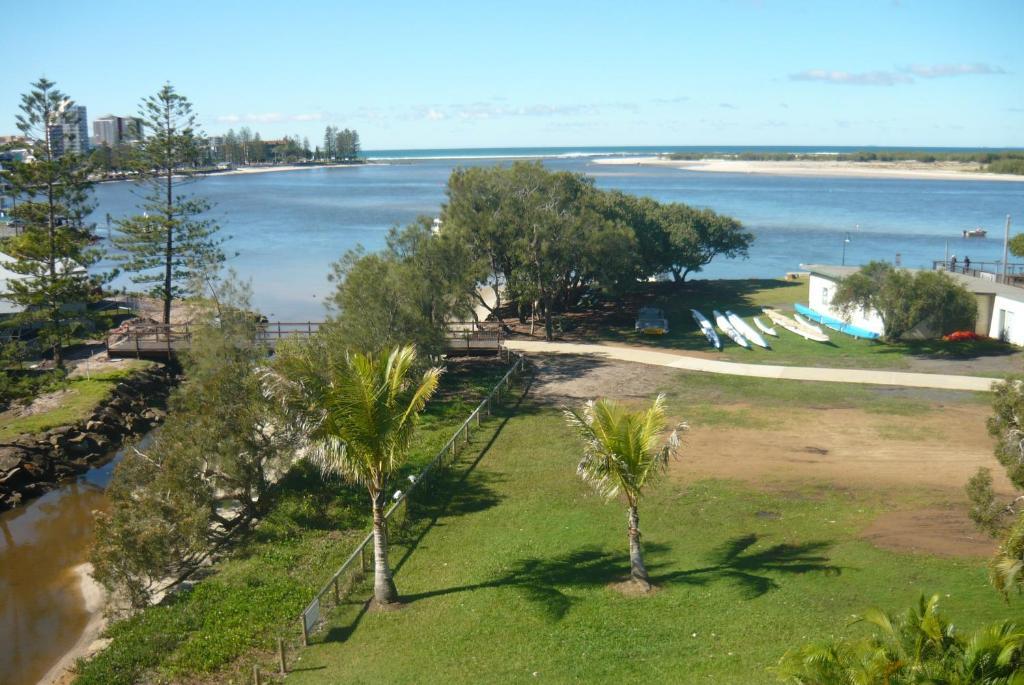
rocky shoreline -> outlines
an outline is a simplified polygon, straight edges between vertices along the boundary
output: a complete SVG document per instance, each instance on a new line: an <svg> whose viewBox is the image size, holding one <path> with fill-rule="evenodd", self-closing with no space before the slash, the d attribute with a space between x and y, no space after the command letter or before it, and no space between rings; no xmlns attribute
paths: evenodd
<svg viewBox="0 0 1024 685"><path fill-rule="evenodd" d="M21 435L0 444L0 511L10 509L58 487L61 483L109 460L128 437L143 434L165 418L167 397L179 376L167 367L154 367L140 370L118 384L109 397L85 421L52 429L37 435Z"/></svg>

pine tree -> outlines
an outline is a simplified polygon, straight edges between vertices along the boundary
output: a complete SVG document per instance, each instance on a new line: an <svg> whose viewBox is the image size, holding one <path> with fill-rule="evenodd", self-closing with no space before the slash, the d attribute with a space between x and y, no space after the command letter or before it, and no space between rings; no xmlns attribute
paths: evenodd
<svg viewBox="0 0 1024 685"><path fill-rule="evenodd" d="M133 283L152 285L150 293L163 300L163 323L170 323L172 302L189 292L188 288L197 275L224 262L223 239L217 237L218 226L211 220L199 218L212 207L206 199L175 193L196 160L195 116L190 102L167 83L157 94L143 99L139 111L151 135L139 147L137 164L149 189L141 206L144 213L119 222L121 236L113 241L124 253L121 258L123 268L133 274Z"/></svg>
<svg viewBox="0 0 1024 685"><path fill-rule="evenodd" d="M91 210L88 160L71 149L77 116L73 102L50 81L40 78L22 98L16 125L30 144L33 161L12 163L2 176L19 201L10 214L24 225L21 234L2 240L2 248L12 259L3 266L22 277L8 280L3 298L23 308L13 321L36 330L42 343L51 349L55 366L64 368L62 348L74 334L89 322L88 304L99 299L103 284L110 280L111 274L90 274L88 269L101 259L102 251L92 247L93 236L86 219ZM63 135L63 151L59 151L52 136L59 129Z"/></svg>

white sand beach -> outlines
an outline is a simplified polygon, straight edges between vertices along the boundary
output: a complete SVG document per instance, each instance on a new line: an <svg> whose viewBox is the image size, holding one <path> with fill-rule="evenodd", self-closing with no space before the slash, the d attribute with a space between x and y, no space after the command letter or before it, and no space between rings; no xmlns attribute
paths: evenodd
<svg viewBox="0 0 1024 685"><path fill-rule="evenodd" d="M594 164L613 166L656 166L673 168L682 170L718 173L755 174L812 177L880 178L904 179L1012 182L1024 182L1024 176L980 172L977 165L943 162L930 164L915 162L855 162L830 160L814 161L757 161L722 159L690 160L672 160L667 158L647 156L643 157L621 157L594 160Z"/></svg>

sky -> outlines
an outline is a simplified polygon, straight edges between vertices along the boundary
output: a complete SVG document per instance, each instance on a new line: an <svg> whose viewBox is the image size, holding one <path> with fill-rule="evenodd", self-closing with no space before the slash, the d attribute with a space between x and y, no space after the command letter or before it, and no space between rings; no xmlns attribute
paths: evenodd
<svg viewBox="0 0 1024 685"><path fill-rule="evenodd" d="M624 0L486 2L477 0L359 2L180 0L172 3L50 0L4 4L0 62L0 135L14 134L19 96L42 74L88 110L89 116L135 113L140 99L170 82L193 102L206 133L213 135L246 125L266 138L305 135L315 145L327 124L358 129L364 149L636 145L832 145L1024 147L1024 48L1018 33L1024 25L1024 0L981 0L708 0L703 2Z"/></svg>

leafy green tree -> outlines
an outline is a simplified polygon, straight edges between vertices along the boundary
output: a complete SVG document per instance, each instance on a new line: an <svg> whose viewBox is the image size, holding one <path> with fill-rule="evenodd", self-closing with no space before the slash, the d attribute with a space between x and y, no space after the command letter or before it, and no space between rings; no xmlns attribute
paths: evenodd
<svg viewBox="0 0 1024 685"><path fill-rule="evenodd" d="M170 323L173 301L189 292L187 285L195 280L196 275L213 270L224 261L223 240L217 236L218 227L212 220L201 218L212 207L205 199L178 193L182 180L194 167L198 154L195 126L196 119L190 101L167 83L158 93L143 100L139 113L151 135L138 146L137 165L148 188L142 207L145 212L119 222L120 235L113 243L123 251L121 266L132 275L133 282L151 286L151 293L163 301L163 323Z"/></svg>
<svg viewBox="0 0 1024 685"><path fill-rule="evenodd" d="M823 640L789 650L782 658L775 671L780 681L797 685L907 685L929 683L1011 685L1019 683L1024 672L1024 630L1011 621L997 622L980 629L970 636L963 636L939 612L939 596L934 594L930 599L920 598L917 606L896 615L887 614L877 609L869 609L862 619L873 628L870 637Z"/></svg>
<svg viewBox="0 0 1024 685"><path fill-rule="evenodd" d="M388 559L388 532L384 513L391 484L406 460L419 415L437 388L441 368L430 368L418 379L413 374L416 358L415 347L408 346L370 355L342 353L326 335L305 344L284 347L276 356L268 387L295 420L308 445L307 457L321 466L324 470L366 487L372 506L375 568L374 595L379 605L399 601Z"/></svg>
<svg viewBox="0 0 1024 685"><path fill-rule="evenodd" d="M729 258L746 257L754 239L753 234L744 230L742 224L734 218L718 214L709 209L698 210L682 203L671 203L660 207L657 216L668 242L667 261L676 282L683 282L690 273L699 272L717 256L724 256Z"/></svg>
<svg viewBox="0 0 1024 685"><path fill-rule="evenodd" d="M122 592L137 606L146 604L155 590L191 570L237 524L265 514L271 502L271 483L291 466L297 442L290 424L282 418L279 404L264 393L263 378L268 349L259 343L259 318L250 310L248 286L238 283L233 275L207 293L210 304L195 321L191 347L183 362L185 378L170 398L168 417L152 441L128 452L115 471L110 488L110 509L98 522L93 556L97 579L114 592Z"/></svg>
<svg viewBox="0 0 1024 685"><path fill-rule="evenodd" d="M324 142L322 150L322 159L325 161L335 161L338 155L337 142L337 138L338 132L336 128L332 126L326 126L324 136Z"/></svg>
<svg viewBox="0 0 1024 685"><path fill-rule="evenodd" d="M43 345L51 349L55 366L64 367L63 347L73 335L87 325L90 319L88 304L100 299L102 286L110 280L111 274L88 272L102 257L102 251L94 248L91 226L85 222L91 210L89 173L91 169L85 158L69 149L76 116L73 102L50 81L42 77L22 99L16 125L28 142L34 161L12 161L2 173L2 180L11 186L11 193L20 200L9 213L24 226L18 235L3 239L0 246L12 259L3 266L21 277L7 280L7 290L0 296L23 309L13 319L13 323L35 329ZM64 152L59 155L52 134L57 126L65 126Z"/></svg>
<svg viewBox="0 0 1024 685"><path fill-rule="evenodd" d="M622 495L627 505L627 527L629 543L631 580L645 591L651 589L650 579L643 560L638 508L644 488L664 473L669 460L677 451L679 444L677 431L672 432L665 444L658 444L666 427L664 396L660 394L647 410L630 412L615 401L604 399L588 402L580 413L567 407L564 412L568 424L577 430L585 446L584 454L577 468L578 475L608 501Z"/></svg>
<svg viewBox="0 0 1024 685"><path fill-rule="evenodd" d="M856 310L877 312L883 323L885 338L891 340L901 339L919 326L924 325L941 335L962 329L973 329L977 314L977 304L973 295L963 286L944 273L926 271L914 273L896 268L885 262L873 261L840 282L832 299L832 305L848 317Z"/></svg>
<svg viewBox="0 0 1024 685"><path fill-rule="evenodd" d="M993 486L993 479L989 468L980 468L967 484L966 490L971 503L970 516L979 528L994 537L1001 538L1000 546L990 563L990 579L994 587L1006 597L1014 589L1024 591L1024 493L1007 502L998 496ZM1024 376L1012 376L994 386L993 401L993 414L988 421L988 431L995 440L995 457L1004 469L1007 477L1018 493L1024 492Z"/></svg>
<svg viewBox="0 0 1024 685"><path fill-rule="evenodd" d="M386 250L368 255L360 248L348 251L333 267L329 279L336 283L335 293L326 301L330 315L329 325L349 349L368 352L411 343L432 355L443 354L445 342L445 323L450 320L466 320L472 314L470 294L475 290L474 274L466 269L467 262L465 246L450 236L432 236L430 219L423 218L401 230L393 229L388 234Z"/></svg>
<svg viewBox="0 0 1024 685"><path fill-rule="evenodd" d="M1024 233L1020 233L1011 238L1008 245L1010 253L1017 257L1024 257ZM1024 167L1024 159L1019 163ZM1024 168L1022 169L1021 173L1024 173Z"/></svg>

